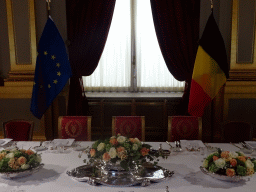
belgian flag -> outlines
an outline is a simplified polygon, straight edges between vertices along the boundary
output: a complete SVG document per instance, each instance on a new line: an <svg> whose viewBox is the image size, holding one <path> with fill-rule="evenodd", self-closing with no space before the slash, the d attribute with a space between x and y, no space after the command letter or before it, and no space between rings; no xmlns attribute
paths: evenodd
<svg viewBox="0 0 256 192"><path fill-rule="evenodd" d="M221 88L225 83L229 75L229 68L224 41L222 37L212 12L208 20L201 38L199 42L199 46L198 48L192 77L190 93L188 109L189 115L201 117L204 112L204 110L211 101L218 93Z"/></svg>

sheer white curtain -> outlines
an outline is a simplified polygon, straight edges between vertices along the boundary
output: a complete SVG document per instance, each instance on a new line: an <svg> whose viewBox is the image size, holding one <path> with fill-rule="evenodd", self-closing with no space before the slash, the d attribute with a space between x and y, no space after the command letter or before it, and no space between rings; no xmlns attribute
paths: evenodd
<svg viewBox="0 0 256 192"><path fill-rule="evenodd" d="M138 91L149 91L153 92L158 91L184 91L184 83L176 80L175 79L168 70L161 53L155 32L151 10L150 0L133 0L135 5L134 14L134 19L131 18L131 0L117 0L111 25L107 41L98 66L92 75L88 77L83 77L85 89L87 91L130 91L131 85L131 49L136 49L135 50L136 64L136 69L137 83L136 81ZM135 31L135 47L131 48L131 30L136 30ZM135 28L131 29L131 22L135 22Z"/></svg>
<svg viewBox="0 0 256 192"><path fill-rule="evenodd" d="M151 9L150 0L136 0L135 3L136 8L135 17L136 33L135 37L136 47L137 72L137 86L139 91L184 91L184 82L180 82L175 79L169 71L166 65L159 46L156 35L153 21Z"/></svg>
<svg viewBox="0 0 256 192"><path fill-rule="evenodd" d="M105 47L100 60L98 66L92 75L88 77L83 77L83 81L86 91L128 91L131 85L131 15L130 8L131 10L130 0L117 0L116 3L113 17L109 33Z"/></svg>

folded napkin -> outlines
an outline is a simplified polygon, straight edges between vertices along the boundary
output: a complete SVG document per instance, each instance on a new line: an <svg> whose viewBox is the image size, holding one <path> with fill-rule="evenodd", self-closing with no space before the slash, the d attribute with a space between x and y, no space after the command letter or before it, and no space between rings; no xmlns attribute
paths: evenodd
<svg viewBox="0 0 256 192"><path fill-rule="evenodd" d="M253 149L256 149L256 141L244 141L247 145Z"/></svg>
<svg viewBox="0 0 256 192"><path fill-rule="evenodd" d="M4 146L5 145L14 139L6 138L4 139L0 139L0 146Z"/></svg>
<svg viewBox="0 0 256 192"><path fill-rule="evenodd" d="M52 141L55 146L61 146L59 145L67 146L71 146L75 140L76 139L70 138L68 139L55 139Z"/></svg>
<svg viewBox="0 0 256 192"><path fill-rule="evenodd" d="M197 145L199 147L205 147L205 146L201 140L180 140L181 146L184 147L188 147L189 145L192 146Z"/></svg>

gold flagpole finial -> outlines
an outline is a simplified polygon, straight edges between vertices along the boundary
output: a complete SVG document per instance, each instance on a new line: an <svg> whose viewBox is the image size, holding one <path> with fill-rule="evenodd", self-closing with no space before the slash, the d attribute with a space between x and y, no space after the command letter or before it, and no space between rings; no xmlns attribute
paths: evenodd
<svg viewBox="0 0 256 192"><path fill-rule="evenodd" d="M209 0L211 1L211 11L213 11L213 0Z"/></svg>
<svg viewBox="0 0 256 192"><path fill-rule="evenodd" d="M51 0L46 0L47 6L48 17L50 14L50 6Z"/></svg>

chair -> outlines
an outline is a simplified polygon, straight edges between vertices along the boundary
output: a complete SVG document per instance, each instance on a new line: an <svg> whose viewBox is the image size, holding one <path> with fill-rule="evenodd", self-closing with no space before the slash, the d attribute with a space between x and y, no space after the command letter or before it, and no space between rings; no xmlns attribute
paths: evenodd
<svg viewBox="0 0 256 192"><path fill-rule="evenodd" d="M189 116L168 116L168 141L173 141L185 139L186 140L201 140L202 138L202 119L201 117Z"/></svg>
<svg viewBox="0 0 256 192"><path fill-rule="evenodd" d="M241 121L229 121L224 123L224 129L223 127L224 133L224 142L232 142L237 143L245 141L249 141L252 140L252 127L250 123Z"/></svg>
<svg viewBox="0 0 256 192"><path fill-rule="evenodd" d="M126 136L132 138L137 138L141 140L141 141L145 141L145 117L143 116L113 116L112 119L112 134L113 136L119 133L124 136Z"/></svg>
<svg viewBox="0 0 256 192"><path fill-rule="evenodd" d="M60 116L58 119L58 134L60 138L65 139L69 138L73 138L77 141L91 141L91 116Z"/></svg>
<svg viewBox="0 0 256 192"><path fill-rule="evenodd" d="M34 126L34 122L20 119L16 119L14 120L10 120L6 122L3 122L3 128L4 138L10 138L14 140L12 141L32 141Z"/></svg>

